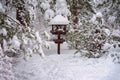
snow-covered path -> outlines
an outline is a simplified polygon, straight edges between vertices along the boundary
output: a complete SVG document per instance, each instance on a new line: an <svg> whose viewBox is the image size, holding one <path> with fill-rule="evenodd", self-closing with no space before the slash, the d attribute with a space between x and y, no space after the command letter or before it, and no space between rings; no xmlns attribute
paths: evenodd
<svg viewBox="0 0 120 80"><path fill-rule="evenodd" d="M66 48L66 44L63 44L61 55L57 55L54 46L50 48L52 49L48 51L46 49L45 53L47 52L48 57L47 55L45 58L41 58L41 57L37 55L33 55L32 59L31 57L26 63L26 61L22 61L17 64L15 70L16 76L18 79L16 80L120 80L120 64L114 64L110 61L109 60L104 58L96 59L92 59L82 58L78 56L74 56L73 53L74 52L73 50L69 50ZM48 53L49 51L49 55Z"/></svg>

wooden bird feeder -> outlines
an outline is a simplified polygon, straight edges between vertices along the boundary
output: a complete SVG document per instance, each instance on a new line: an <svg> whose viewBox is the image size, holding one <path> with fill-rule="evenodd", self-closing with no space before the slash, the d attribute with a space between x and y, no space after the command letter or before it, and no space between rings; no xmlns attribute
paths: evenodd
<svg viewBox="0 0 120 80"><path fill-rule="evenodd" d="M57 51L59 55L60 53L60 43L61 45L64 41L65 43L65 39L62 38L61 35L65 35L68 31L67 26L69 23L68 19L64 17L62 15L58 15L56 16L51 20L49 24L52 28L50 32L54 35L57 35L57 38L52 40L57 44L58 44L58 46Z"/></svg>

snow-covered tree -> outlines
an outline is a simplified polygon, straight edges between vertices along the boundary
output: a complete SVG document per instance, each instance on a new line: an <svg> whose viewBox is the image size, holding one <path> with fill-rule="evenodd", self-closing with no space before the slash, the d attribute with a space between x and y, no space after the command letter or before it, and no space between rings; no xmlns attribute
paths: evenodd
<svg viewBox="0 0 120 80"><path fill-rule="evenodd" d="M61 15L65 17L70 17L71 13L68 7L66 0L56 0L56 3L54 9L55 7L55 11L56 15Z"/></svg>
<svg viewBox="0 0 120 80"><path fill-rule="evenodd" d="M85 25L79 25L81 26L77 29L69 33L68 36L70 39L68 40L71 40L67 42L71 44L69 45L72 45L73 48L77 49L76 53L81 52L82 55L89 57L99 57L103 55L105 51L101 49L103 48L102 47L106 41L107 36L105 32L104 31L104 27L103 29L102 24L100 24L99 20L101 21L102 17L98 16L97 15L96 13L95 16L97 16L95 20L96 22L97 23L91 22L91 20L88 21L87 24L89 23L89 26L86 27ZM101 19L97 20L97 18L99 18Z"/></svg>
<svg viewBox="0 0 120 80"><path fill-rule="evenodd" d="M116 49L120 49L119 45L120 43L120 35L119 37L120 33L120 22L119 24L120 20L120 17L119 19L120 15L119 13L120 11L120 5L119 7L120 1L118 0L105 0L97 2L97 0L94 1L90 3L94 4L93 8L97 9L95 10L97 11L95 12L100 11L103 13L104 21L104 25L108 27L107 28L110 30L105 32L110 33L109 38L109 42L107 42L111 45L114 45L110 48L114 48L116 51ZM119 52L113 52L111 55L113 56L113 54L116 60L117 58L116 62L117 60L119 63L119 59L120 55Z"/></svg>
<svg viewBox="0 0 120 80"><path fill-rule="evenodd" d="M102 48L107 40L107 39L109 36L105 33L105 29L108 29L109 30L108 26L105 23L105 21L104 16L102 11L98 9L100 11L96 11L96 8L92 7L95 5L90 3L92 2L90 1L79 1L81 2L79 6L78 8L75 4L73 4L78 11L79 9L78 15L77 13L77 18L79 18L77 22L74 24L78 24L76 25L77 29L76 28L71 30L70 31L68 35L68 42L73 48L77 49L76 53L81 52L82 55L89 57L97 57L95 58L103 56L104 53L105 55L105 51ZM76 4L79 4L77 3L78 1L76 0ZM74 26L75 25L72 25L72 29ZM84 5L84 7L82 6L80 6L80 5Z"/></svg>
<svg viewBox="0 0 120 80"><path fill-rule="evenodd" d="M47 21L50 21L54 16L55 15L53 9L51 7L53 6L49 4L53 2L50 0L44 0L46 1L42 1L40 5L41 11L42 11L44 15L44 19Z"/></svg>
<svg viewBox="0 0 120 80"><path fill-rule="evenodd" d="M37 4L37 2L32 0L30 1L31 0L26 1L20 0L16 2L16 0L11 0L11 2L7 4L9 4L9 6L4 3L7 3L7 1L2 0L2 4L5 8L6 9L2 8L0 9L4 9L0 14L1 18L0 16L0 41L3 51L4 54L10 57L16 56L24 53L26 55L32 56L30 55L34 53L38 53L42 56L44 56L42 49L42 38L39 42L38 38L40 38L40 35L38 31L33 27L34 28L28 27L26 26L29 26L35 18L36 15L33 9L36 8ZM12 16L16 16L13 14L13 12L17 14L16 17L16 19ZM11 7L11 11L9 12L8 8L6 7ZM33 13L29 11L32 11L29 9L32 9ZM11 16L8 15L13 15ZM26 27L24 27L25 25Z"/></svg>
<svg viewBox="0 0 120 80"><path fill-rule="evenodd" d="M42 2L41 3L41 7L44 13L45 19L46 20L50 21L55 15L62 15L66 17L70 17L71 13L69 9L68 10L68 6L66 0L52 0L54 1L50 0L46 0Z"/></svg>
<svg viewBox="0 0 120 80"><path fill-rule="evenodd" d="M96 55L96 51L93 51L96 49L101 50L99 49L101 48L96 46L100 43L101 45L102 43L101 47L106 43L110 43L112 45L118 46L119 44L119 37L118 35L120 31L119 29L120 27L118 22L120 21L119 16L119 9L120 11L119 5L120 1L118 0L92 0L88 1L76 0L73 1L71 0L66 1L71 5L74 5L69 7L71 7L71 12L73 16L74 18L74 16L77 17L76 20L75 17L72 21L76 24L78 24L74 26L77 26L77 29L73 29L74 27L73 23L72 26L71 24L71 29L68 35L69 39L68 38L68 43L72 46L78 50L77 52L79 52L81 50L88 48L87 50L89 51L92 50ZM92 41L93 43L94 41L94 47L92 47L93 45ZM94 57L96 56L92 56L88 55L90 57ZM74 14L75 11L76 15L76 16ZM75 19L75 21L77 22L74 22L74 19ZM117 33L114 32L118 31L117 32ZM70 3L73 2L75 3ZM76 5L79 4L78 6ZM100 36L101 35L103 36Z"/></svg>
<svg viewBox="0 0 120 80"><path fill-rule="evenodd" d="M12 59L6 56L5 56L3 48L3 46L1 46L2 44L1 45L3 38L1 38L7 34L7 33L6 29L3 28L1 29L2 26L0 26L0 76L0 80L11 80L16 79L14 77L14 73L12 71L12 62L11 64L12 60ZM2 4L1 3L0 1L0 25L3 24L4 22L4 16L1 14L5 12L5 9L4 9ZM2 36L1 37L1 35L2 35Z"/></svg>

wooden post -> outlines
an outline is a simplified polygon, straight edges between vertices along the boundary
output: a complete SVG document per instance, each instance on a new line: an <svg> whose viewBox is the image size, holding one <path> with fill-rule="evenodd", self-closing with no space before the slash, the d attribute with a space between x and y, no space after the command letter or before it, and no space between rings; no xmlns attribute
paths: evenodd
<svg viewBox="0 0 120 80"><path fill-rule="evenodd" d="M60 56L60 43L58 43L58 53ZM58 40L60 40L60 33L58 31Z"/></svg>
<svg viewBox="0 0 120 80"><path fill-rule="evenodd" d="M58 55L60 55L60 43L58 43Z"/></svg>

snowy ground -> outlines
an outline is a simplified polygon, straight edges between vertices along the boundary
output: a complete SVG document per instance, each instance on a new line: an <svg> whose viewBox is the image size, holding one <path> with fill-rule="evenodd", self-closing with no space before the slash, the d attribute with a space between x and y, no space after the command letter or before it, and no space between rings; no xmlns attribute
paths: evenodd
<svg viewBox="0 0 120 80"><path fill-rule="evenodd" d="M44 58L42 58L36 54L31 58L27 61L21 60L17 65L16 63L15 70L15 75L17 78L17 80L120 80L120 64L115 64L107 58L93 59L82 58L78 56L79 55L74 56L74 50L68 50L66 46L68 44L63 44L62 46L61 55L57 55L55 46L58 46L53 43L49 43L51 44L51 49L49 50L45 50L46 57Z"/></svg>

